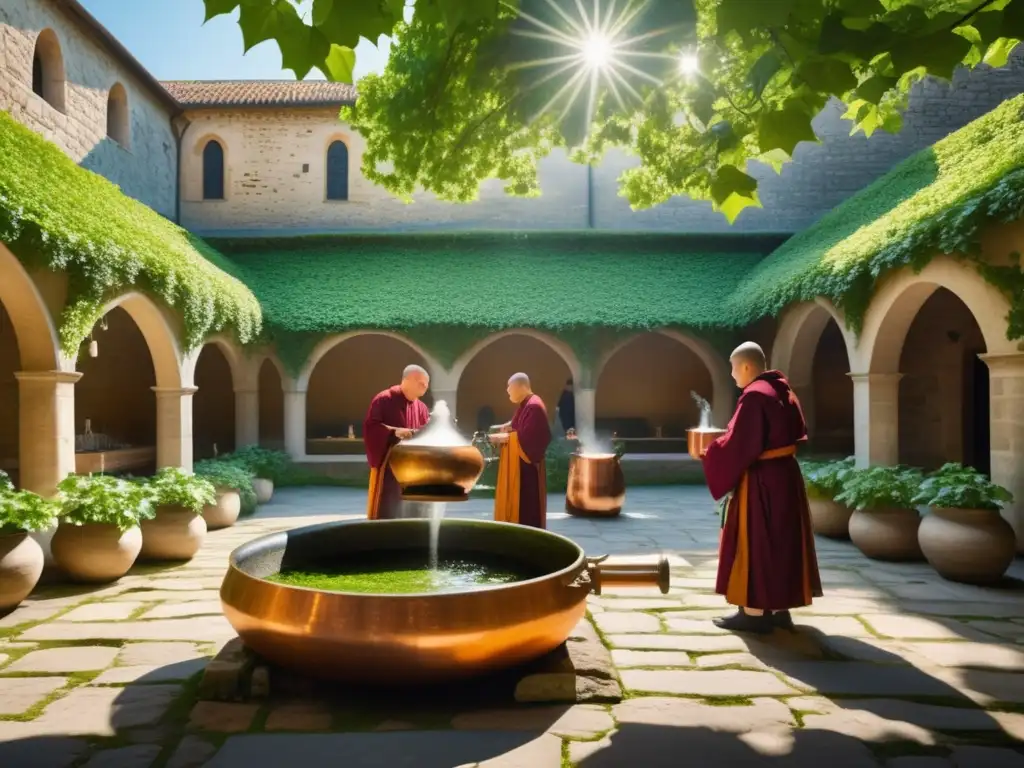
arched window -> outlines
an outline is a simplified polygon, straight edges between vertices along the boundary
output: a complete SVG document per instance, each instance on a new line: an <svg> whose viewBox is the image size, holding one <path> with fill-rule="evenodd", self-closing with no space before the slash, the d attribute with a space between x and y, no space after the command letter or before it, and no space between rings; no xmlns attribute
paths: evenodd
<svg viewBox="0 0 1024 768"><path fill-rule="evenodd" d="M106 132L108 137L115 141L126 149L129 148L130 138L130 117L126 89L119 83L115 83L111 88L108 95Z"/></svg>
<svg viewBox="0 0 1024 768"><path fill-rule="evenodd" d="M203 200L224 200L224 155L223 148L217 140L209 140L203 150Z"/></svg>
<svg viewBox="0 0 1024 768"><path fill-rule="evenodd" d="M328 200L348 200L349 152L346 144L341 139L331 143L327 151L326 176L326 196Z"/></svg>
<svg viewBox="0 0 1024 768"><path fill-rule="evenodd" d="M59 41L55 33L49 29L45 29L38 36L33 54L32 81L33 92L62 113L65 107L65 77L63 57Z"/></svg>

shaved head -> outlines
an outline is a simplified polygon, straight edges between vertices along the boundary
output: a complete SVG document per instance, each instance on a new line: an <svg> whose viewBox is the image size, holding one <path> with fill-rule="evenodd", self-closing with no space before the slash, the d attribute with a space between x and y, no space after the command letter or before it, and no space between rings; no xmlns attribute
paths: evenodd
<svg viewBox="0 0 1024 768"><path fill-rule="evenodd" d="M425 394L429 386L429 375L425 368L418 365L412 364L405 367L402 374L401 388L406 398L411 401L417 400Z"/></svg>
<svg viewBox="0 0 1024 768"><path fill-rule="evenodd" d="M752 381L767 370L767 361L763 349L757 344L753 342L745 342L737 347L730 355L730 361L732 365L732 376L736 383L741 389L745 389Z"/></svg>
<svg viewBox="0 0 1024 768"><path fill-rule="evenodd" d="M511 402L518 404L530 396L532 392L530 380L527 374L522 372L517 372L510 377L508 381L507 390Z"/></svg>

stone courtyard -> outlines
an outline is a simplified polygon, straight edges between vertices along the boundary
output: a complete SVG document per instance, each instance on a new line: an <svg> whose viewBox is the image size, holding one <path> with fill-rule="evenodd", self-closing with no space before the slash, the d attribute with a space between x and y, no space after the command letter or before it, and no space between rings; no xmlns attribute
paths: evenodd
<svg viewBox="0 0 1024 768"><path fill-rule="evenodd" d="M626 588L591 599L590 618L609 649L626 696L620 704L563 706L467 705L455 693L381 702L290 700L273 695L264 703L198 701L197 690L203 667L234 634L221 613L218 591L230 549L258 535L331 519L363 516L365 492L347 489L288 489L231 529L213 532L194 561L175 568L136 570L113 586L91 590L63 585L45 587L0 622L0 767L172 768L292 765L397 768L624 766L735 765L925 768L1011 768L1024 765L1024 562L1018 560L1001 588L975 588L943 581L927 565L869 562L849 543L816 540L826 596L795 615L799 630L753 639L721 632L709 620L726 609L713 591L718 522L704 487L631 489L623 516L610 520L579 520L560 513L560 498L550 497L549 528L574 539L591 554L669 556L674 570L671 594ZM487 517L491 502L475 501L448 510L450 516Z"/></svg>

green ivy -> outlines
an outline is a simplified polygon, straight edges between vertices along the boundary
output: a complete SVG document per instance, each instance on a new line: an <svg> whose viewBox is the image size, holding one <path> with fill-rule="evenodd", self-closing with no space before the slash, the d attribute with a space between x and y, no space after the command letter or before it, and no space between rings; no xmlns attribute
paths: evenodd
<svg viewBox="0 0 1024 768"><path fill-rule="evenodd" d="M257 339L263 322L260 304L244 283L244 276L235 266L207 244L121 192L115 184L79 166L54 145L13 119L7 112L0 113L0 238L25 265L68 274L68 294L58 329L63 353L73 357L100 317L106 302L129 289L139 290L178 310L184 320L184 346L189 350L197 348L213 333L230 332L242 345Z"/></svg>

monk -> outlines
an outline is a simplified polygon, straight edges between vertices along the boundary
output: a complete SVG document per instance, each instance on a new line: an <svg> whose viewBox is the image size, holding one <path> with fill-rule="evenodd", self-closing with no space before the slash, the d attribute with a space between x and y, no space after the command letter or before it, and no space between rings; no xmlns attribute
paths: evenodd
<svg viewBox="0 0 1024 768"><path fill-rule="evenodd" d="M382 391L372 399L363 426L363 435L367 459L370 466L370 475L367 510L368 519L390 519L428 516L427 505L402 501L400 487L388 464L391 450L399 441L409 438L429 421L429 411L421 399L429 387L429 374L419 365L409 365L403 371L401 383Z"/></svg>
<svg viewBox="0 0 1024 768"><path fill-rule="evenodd" d="M516 373L508 380L507 391L511 402L518 406L512 420L500 426L501 431L508 434L508 440L501 445L495 503L494 520L521 524L544 529L546 525L546 471L544 457L551 440L551 432L546 408L541 398L533 393L529 378L525 373Z"/></svg>
<svg viewBox="0 0 1024 768"><path fill-rule="evenodd" d="M805 486L796 457L797 445L807 441L807 430L800 402L781 372L767 369L765 354L758 345L747 341L731 353L732 377L742 392L725 434L711 443L702 459L710 493L717 500L730 494L722 533L716 591L739 610L733 615L713 620L722 629L768 634L777 626L792 630L793 624L789 609L807 605L822 594Z"/></svg>

